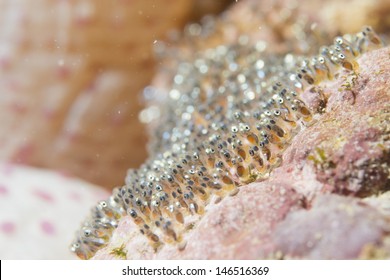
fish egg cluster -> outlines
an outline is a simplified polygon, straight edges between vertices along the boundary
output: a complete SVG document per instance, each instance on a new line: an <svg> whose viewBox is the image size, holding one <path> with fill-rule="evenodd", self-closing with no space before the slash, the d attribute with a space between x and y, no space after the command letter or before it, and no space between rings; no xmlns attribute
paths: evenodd
<svg viewBox="0 0 390 280"><path fill-rule="evenodd" d="M320 48L318 54L311 57L287 55L283 57L265 55L261 44L250 44L242 40L236 44L224 45L193 54L190 58L179 61L168 95L169 105L156 129L151 148L151 157L138 169L128 171L125 185L114 190L110 198L99 203L82 225L70 249L79 257L87 260L108 243L120 218L127 215L131 217L141 233L149 240L151 246L157 249L163 244L170 243L182 247L185 241L183 237L192 221L201 219L212 197L222 198L237 193L239 186L266 178L273 169L280 164L282 154L296 133L313 121L313 113L300 96L306 89L315 88L311 94L320 94L321 81L331 80L340 68L357 72L358 66L356 60L361 54L382 45L380 38L370 27L364 27L359 34L336 37L332 45Z"/></svg>

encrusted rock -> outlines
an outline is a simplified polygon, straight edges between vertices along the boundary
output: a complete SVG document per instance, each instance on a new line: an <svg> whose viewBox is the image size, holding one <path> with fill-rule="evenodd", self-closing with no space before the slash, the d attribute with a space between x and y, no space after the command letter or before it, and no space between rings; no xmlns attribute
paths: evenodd
<svg viewBox="0 0 390 280"><path fill-rule="evenodd" d="M389 137L389 94L387 81L390 72L389 65L386 61L389 56L389 47L367 53L359 61L360 68L353 85L354 93L342 87L348 74L341 73L336 80L324 84L324 92L327 96L327 105L314 124L308 127L294 137L290 147L284 152L282 165L271 173L270 178L262 182L240 187L240 191L235 196L225 198L218 204L209 206L204 217L185 237L186 246L182 248L166 245L154 252L144 237L131 229L131 221L124 219L126 227L121 223L115 232L112 243L97 253L96 258L105 258L114 247L123 242L128 250L127 258L272 258L276 257L307 258L372 258L385 255L379 253L388 251L389 213L385 202L376 202L375 195L389 190L389 167L388 163ZM294 228L302 236L314 238L287 239L282 236ZM333 245L327 249L322 240L331 240ZM346 244L340 252L335 249L342 243ZM271 196L265 195L271 188L275 189ZM252 202L260 208L251 207ZM330 223L321 223L325 218ZM347 194L355 197L343 197ZM376 203L382 207L373 207ZM331 216L336 224L332 224ZM322 227L316 228L316 223ZM373 199L367 202L368 197Z"/></svg>

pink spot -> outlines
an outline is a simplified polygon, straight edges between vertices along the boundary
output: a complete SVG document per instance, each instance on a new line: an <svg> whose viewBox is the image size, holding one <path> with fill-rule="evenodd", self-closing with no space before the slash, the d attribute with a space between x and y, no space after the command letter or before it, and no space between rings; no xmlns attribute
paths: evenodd
<svg viewBox="0 0 390 280"><path fill-rule="evenodd" d="M74 201L79 202L81 201L81 196L80 194L75 192L71 192L69 195L69 198Z"/></svg>
<svg viewBox="0 0 390 280"><path fill-rule="evenodd" d="M52 50L56 49L56 42L54 38L50 37L49 39L48 37L48 41L47 39L44 44L45 48L50 49L48 50Z"/></svg>
<svg viewBox="0 0 390 280"><path fill-rule="evenodd" d="M2 185L0 185L0 195L4 195L8 194L8 190L6 186Z"/></svg>
<svg viewBox="0 0 390 280"><path fill-rule="evenodd" d="M147 26L150 27L155 26L160 22L160 18L156 17L145 17L144 19Z"/></svg>
<svg viewBox="0 0 390 280"><path fill-rule="evenodd" d="M4 57L0 57L0 69L4 69L4 70L9 68L10 64L10 60L8 58Z"/></svg>
<svg viewBox="0 0 390 280"><path fill-rule="evenodd" d="M21 88L20 83L14 80L9 80L7 84L7 88L12 91L15 92L20 92Z"/></svg>
<svg viewBox="0 0 390 280"><path fill-rule="evenodd" d="M6 164L2 166L1 171L3 175L7 176L11 176L14 171L14 169L13 165L9 164Z"/></svg>
<svg viewBox="0 0 390 280"><path fill-rule="evenodd" d="M95 163L94 159L90 158L85 158L80 161L83 166L88 167L92 167Z"/></svg>
<svg viewBox="0 0 390 280"><path fill-rule="evenodd" d="M5 222L0 225L0 229L5 233L8 234L12 234L15 230L16 227L14 223L10 222Z"/></svg>
<svg viewBox="0 0 390 280"><path fill-rule="evenodd" d="M26 105L25 104L17 103L19 102L14 102L10 104L10 109L14 112L18 114L24 114L26 113L28 109Z"/></svg>
<svg viewBox="0 0 390 280"><path fill-rule="evenodd" d="M44 201L49 202L54 202L54 198L48 193L44 191L36 189L36 190L33 191L33 194L38 197Z"/></svg>
<svg viewBox="0 0 390 280"><path fill-rule="evenodd" d="M69 77L71 72L71 70L67 67L62 65L58 67L57 74L61 79L65 79Z"/></svg>
<svg viewBox="0 0 390 280"><path fill-rule="evenodd" d="M109 196L108 192L107 192L103 190L98 190L94 192L94 197L99 200L104 200L108 198Z"/></svg>
<svg viewBox="0 0 390 280"><path fill-rule="evenodd" d="M29 22L30 24L30 19L28 18L26 14L21 14L19 20L20 25L24 27L28 26Z"/></svg>
<svg viewBox="0 0 390 280"><path fill-rule="evenodd" d="M110 121L113 126L118 126L122 124L123 124L124 120L124 117L122 112L120 111L117 112L119 113L115 113L110 117Z"/></svg>
<svg viewBox="0 0 390 280"><path fill-rule="evenodd" d="M75 19L76 26L77 25L81 27L87 26L93 23L93 17L92 17L89 15L78 15Z"/></svg>
<svg viewBox="0 0 390 280"><path fill-rule="evenodd" d="M34 150L34 148L32 144L28 143L21 145L19 149L13 157L13 161L19 163L26 163L31 156Z"/></svg>
<svg viewBox="0 0 390 280"><path fill-rule="evenodd" d="M64 179L68 180L73 178L73 176L70 172L66 170L58 169L57 171L56 169L56 174L57 172L58 176Z"/></svg>
<svg viewBox="0 0 390 280"><path fill-rule="evenodd" d="M74 143L79 142L81 138L81 136L78 131L68 131L64 132L64 138L66 138L69 142Z"/></svg>
<svg viewBox="0 0 390 280"><path fill-rule="evenodd" d="M84 92L86 94L92 93L97 90L96 80L95 82L95 80L89 83Z"/></svg>
<svg viewBox="0 0 390 280"><path fill-rule="evenodd" d="M40 225L43 232L48 235L55 235L55 229L54 225L50 222L46 221L42 221Z"/></svg>
<svg viewBox="0 0 390 280"><path fill-rule="evenodd" d="M52 109L47 108L43 109L43 116L46 118L44 119L51 120L56 116L56 111L53 109Z"/></svg>

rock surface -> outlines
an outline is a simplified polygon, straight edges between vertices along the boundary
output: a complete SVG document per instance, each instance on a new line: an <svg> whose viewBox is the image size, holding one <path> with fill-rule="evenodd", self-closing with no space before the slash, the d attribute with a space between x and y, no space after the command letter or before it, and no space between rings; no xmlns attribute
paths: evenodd
<svg viewBox="0 0 390 280"><path fill-rule="evenodd" d="M354 259L360 257L367 246L383 246L383 240L388 236L390 228L390 219L381 214L378 210L360 201L360 199L335 195L324 195L320 194L314 199L312 207L308 210L303 210L292 212L276 227L273 235L274 249L276 253L286 258L325 259Z"/></svg>
<svg viewBox="0 0 390 280"><path fill-rule="evenodd" d="M187 242L179 248L168 245L162 246L157 252L153 252L145 237L139 233L132 221L128 217L123 218L109 245L95 254L95 259L115 258L114 249L124 245L129 259L245 259L268 258L348 259L355 258L389 258L390 219L388 194L390 189L390 159L389 155L390 141L390 63L389 65L390 48L386 47L363 55L359 60L360 68L355 72L341 72L335 80L321 84L324 102L317 102L316 94L308 90L304 93L306 102L318 112L313 123L295 136L291 144L284 153L282 165L272 172L269 179L242 187L237 195L223 199L220 203L208 205L206 214L185 237Z"/></svg>

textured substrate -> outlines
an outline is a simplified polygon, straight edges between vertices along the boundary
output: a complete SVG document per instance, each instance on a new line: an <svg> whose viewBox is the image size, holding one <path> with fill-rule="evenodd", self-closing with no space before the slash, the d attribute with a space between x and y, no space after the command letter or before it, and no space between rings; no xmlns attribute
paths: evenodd
<svg viewBox="0 0 390 280"><path fill-rule="evenodd" d="M155 253L144 236L140 233L130 217L123 217L108 246L96 253L95 259L123 258L125 252L128 259L246 259L269 258L338 259L365 258L390 258L390 178L389 174L390 162L390 63L390 47L364 54L359 60L360 67L357 73L348 72L342 73L334 81L322 84L327 103L319 102L312 93L306 91L304 99L314 110L320 111L317 122L299 133L293 140L291 146L284 152L282 165L273 171L269 179L240 187L239 194L208 205L206 214L184 238L187 242L184 248L165 244Z"/></svg>

